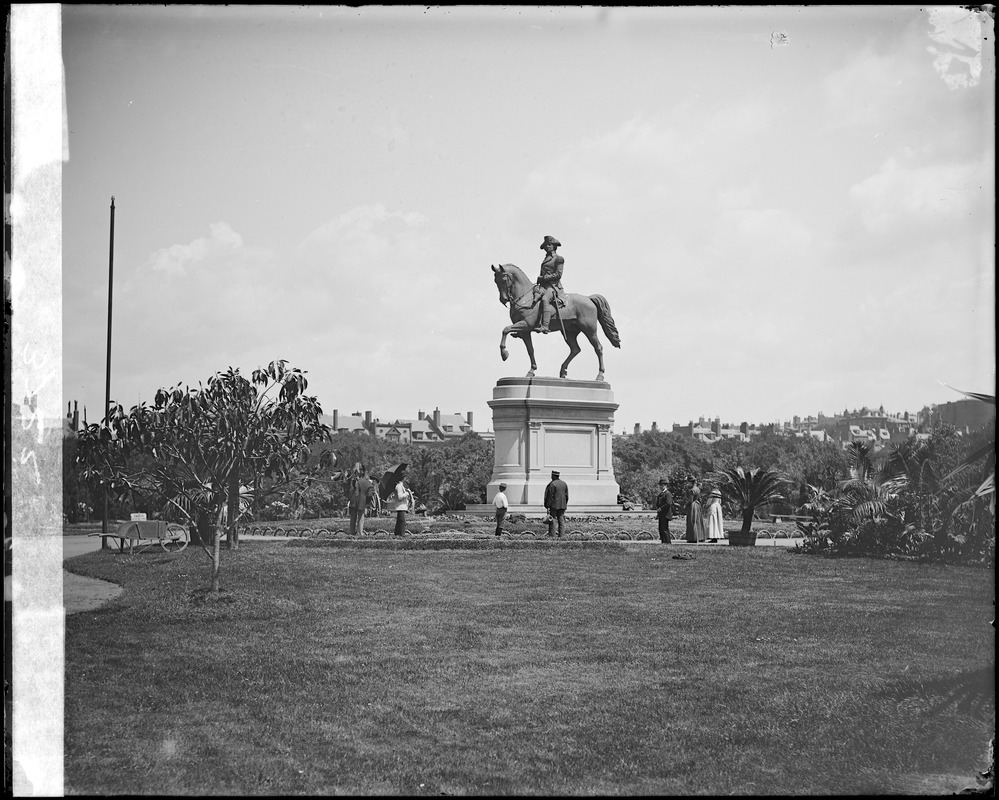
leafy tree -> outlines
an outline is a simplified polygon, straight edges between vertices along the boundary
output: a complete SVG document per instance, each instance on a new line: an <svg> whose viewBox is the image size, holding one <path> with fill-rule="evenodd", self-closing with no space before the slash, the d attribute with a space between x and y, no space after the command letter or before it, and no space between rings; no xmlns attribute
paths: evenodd
<svg viewBox="0 0 999 800"><path fill-rule="evenodd" d="M92 425L80 433L80 459L88 471L119 492L142 489L142 477L151 478L169 504L192 522L192 537L212 559L212 591L218 591L221 539L224 530L230 550L238 548L237 521L265 496L279 493L301 483L312 445L331 436L328 427L321 422L321 408L316 398L304 395L307 384L305 373L281 360L253 372L249 380L232 368L212 376L204 387L160 389L151 408L142 403L127 413L115 403L103 425ZM127 472L127 458L141 453L153 459L148 469L138 474ZM328 450L317 466L325 466L336 457Z"/></svg>
<svg viewBox="0 0 999 800"><path fill-rule="evenodd" d="M456 440L446 442L442 445L408 445L407 449L411 487L418 500L426 506L429 514L463 509L469 503L483 503L486 499L486 487L491 477L494 458L494 446L492 442L485 442L476 432L470 432Z"/></svg>
<svg viewBox="0 0 999 800"><path fill-rule="evenodd" d="M621 464L625 472L645 466L655 469L668 469L675 465L680 465L700 472L710 464L711 457L710 445L672 433L657 431L644 431L635 436L619 438L615 443L615 460Z"/></svg>
<svg viewBox="0 0 999 800"><path fill-rule="evenodd" d="M62 488L63 513L68 522L75 523L85 521L89 521L89 517L94 508L96 493L92 493L91 488L83 477L83 472L76 463L77 441L75 436L68 436L63 439L63 483Z"/></svg>

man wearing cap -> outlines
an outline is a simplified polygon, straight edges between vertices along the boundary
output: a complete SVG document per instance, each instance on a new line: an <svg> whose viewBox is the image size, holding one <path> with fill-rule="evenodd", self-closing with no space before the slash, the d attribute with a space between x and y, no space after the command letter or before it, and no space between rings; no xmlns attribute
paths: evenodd
<svg viewBox="0 0 999 800"><path fill-rule="evenodd" d="M564 514L567 507L568 497L568 488L566 483L560 479L560 473L552 470L551 479L546 488L544 498L544 506L549 515L548 532L549 537L555 535L555 526L557 520L558 534L559 539L563 536L564 528Z"/></svg>
<svg viewBox="0 0 999 800"><path fill-rule="evenodd" d="M494 503L496 510L496 525L495 534L497 537L501 536L502 530L502 523L508 510L509 506L508 500L505 494L507 483L499 483L499 490L495 496Z"/></svg>
<svg viewBox="0 0 999 800"><path fill-rule="evenodd" d="M555 311L555 304L558 300L559 294L563 289L561 283L564 261L563 257L556 253L556 248L560 246L560 242L552 236L545 236L541 248L546 251L546 256L542 262L540 274L536 284L540 293L539 298L541 314L541 322L536 332L543 333L548 333L551 319Z"/></svg>
<svg viewBox="0 0 999 800"><path fill-rule="evenodd" d="M658 520L658 530L661 543L670 544L672 539L669 529L669 523L673 516L672 508L673 502L672 496L668 489L666 479L659 479L659 493L656 499L655 504Z"/></svg>

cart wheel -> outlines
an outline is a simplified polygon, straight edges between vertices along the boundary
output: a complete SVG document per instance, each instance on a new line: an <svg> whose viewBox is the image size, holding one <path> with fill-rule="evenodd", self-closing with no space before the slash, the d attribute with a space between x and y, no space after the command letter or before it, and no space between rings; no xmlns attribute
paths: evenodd
<svg viewBox="0 0 999 800"><path fill-rule="evenodd" d="M159 539L161 548L168 552L179 552L185 549L189 542L189 534L186 528L177 524L170 524L167 528L166 537Z"/></svg>

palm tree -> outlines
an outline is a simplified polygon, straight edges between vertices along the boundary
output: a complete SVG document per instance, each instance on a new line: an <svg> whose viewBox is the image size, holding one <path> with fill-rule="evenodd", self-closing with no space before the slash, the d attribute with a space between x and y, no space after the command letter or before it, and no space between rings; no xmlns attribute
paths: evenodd
<svg viewBox="0 0 999 800"><path fill-rule="evenodd" d="M992 439L972 453L952 472L943 479L942 483L947 484L960 475L970 470L979 462L984 460L986 473L981 483L971 494L970 500L988 498L989 511L994 517L995 511L995 460L996 444L993 427L993 434ZM995 396L957 390L966 396L993 405L997 404Z"/></svg>
<svg viewBox="0 0 999 800"><path fill-rule="evenodd" d="M959 466L942 479L940 492L949 494L958 502L951 513L951 523L956 522L968 533L961 537L976 549L994 549L995 527L995 468L996 450L995 429L993 420L991 434L982 445L969 454ZM968 397L996 405L995 395L981 394L956 390Z"/></svg>
<svg viewBox="0 0 999 800"><path fill-rule="evenodd" d="M853 442L847 452L851 477L837 484L841 494L840 506L849 510L851 523L857 524L865 520L873 520L899 516L893 506L900 490L906 483L905 469L899 457L892 457L876 460L874 442Z"/></svg>
<svg viewBox="0 0 999 800"><path fill-rule="evenodd" d="M716 473L721 482L720 488L725 495L739 505L742 517L741 533L749 533L756 508L783 499L782 490L787 481L785 477L772 468L756 468L746 471L741 467L735 467Z"/></svg>

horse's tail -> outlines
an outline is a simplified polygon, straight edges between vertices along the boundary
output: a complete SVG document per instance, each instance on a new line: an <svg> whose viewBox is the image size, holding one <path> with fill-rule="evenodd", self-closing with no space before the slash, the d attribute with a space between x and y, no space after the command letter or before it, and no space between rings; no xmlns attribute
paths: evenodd
<svg viewBox="0 0 999 800"><path fill-rule="evenodd" d="M604 333L607 337L610 343L615 347L620 348L620 336L615 323L612 317L608 301L600 294L590 295L590 299L596 305L599 321Z"/></svg>

